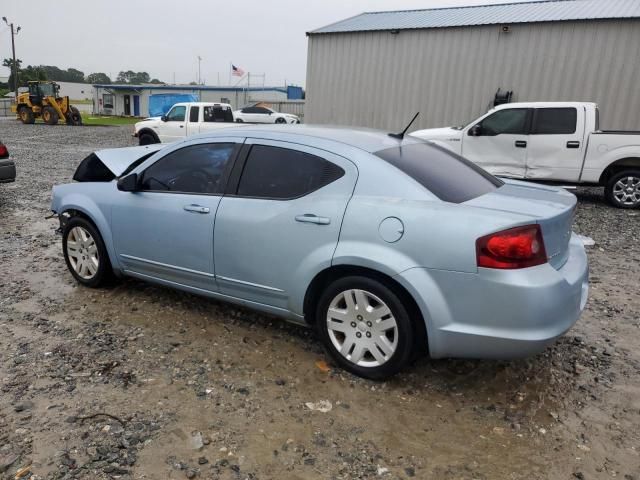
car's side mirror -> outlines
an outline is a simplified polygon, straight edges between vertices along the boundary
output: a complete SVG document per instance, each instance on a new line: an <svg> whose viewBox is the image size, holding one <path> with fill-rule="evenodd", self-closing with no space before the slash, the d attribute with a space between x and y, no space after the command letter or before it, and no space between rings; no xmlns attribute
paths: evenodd
<svg viewBox="0 0 640 480"><path fill-rule="evenodd" d="M270 111L269 110L268 115L272 115L274 113Z"/></svg>
<svg viewBox="0 0 640 480"><path fill-rule="evenodd" d="M117 182L117 187L119 191L133 192L137 191L139 186L138 181L138 176L135 172L124 177L119 178Z"/></svg>
<svg viewBox="0 0 640 480"><path fill-rule="evenodd" d="M475 125L469 129L468 134L470 136L481 136L482 130L482 128L480 124L477 124Z"/></svg>
<svg viewBox="0 0 640 480"><path fill-rule="evenodd" d="M166 122L167 122L167 117L166 115L162 115L161 117L161 121Z"/></svg>

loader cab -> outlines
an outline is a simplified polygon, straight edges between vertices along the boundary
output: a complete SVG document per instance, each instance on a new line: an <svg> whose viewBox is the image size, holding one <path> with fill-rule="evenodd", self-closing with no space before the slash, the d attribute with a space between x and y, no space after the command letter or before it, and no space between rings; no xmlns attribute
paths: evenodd
<svg viewBox="0 0 640 480"><path fill-rule="evenodd" d="M58 98L59 85L55 83L51 82L44 83L38 82L29 82L28 86L29 90L29 99L32 105L42 105L43 98L47 97L51 97Z"/></svg>

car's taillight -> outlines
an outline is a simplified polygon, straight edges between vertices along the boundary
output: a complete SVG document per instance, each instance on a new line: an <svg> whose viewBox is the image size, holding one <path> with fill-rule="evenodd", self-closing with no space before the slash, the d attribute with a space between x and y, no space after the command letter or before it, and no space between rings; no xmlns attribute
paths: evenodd
<svg viewBox="0 0 640 480"><path fill-rule="evenodd" d="M0 143L0 158L4 158L9 156L9 153L5 145Z"/></svg>
<svg viewBox="0 0 640 480"><path fill-rule="evenodd" d="M546 263L547 259L542 233L539 225L535 224L512 228L482 237L476 240L477 263L479 267L499 269L514 269L530 267Z"/></svg>

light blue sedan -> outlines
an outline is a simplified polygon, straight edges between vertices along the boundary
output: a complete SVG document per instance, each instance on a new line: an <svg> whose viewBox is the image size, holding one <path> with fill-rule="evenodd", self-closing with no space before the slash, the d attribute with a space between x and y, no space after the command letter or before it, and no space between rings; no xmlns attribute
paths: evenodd
<svg viewBox="0 0 640 480"><path fill-rule="evenodd" d="M440 147L412 137L397 138L378 131L304 126L231 128L171 144L103 150L90 155L79 166L72 183L53 187L52 209L60 218L65 262L77 281L92 288L101 285L111 276L128 276L250 307L313 327L337 364L360 376L378 379L394 374L423 350L434 357L514 358L537 353L576 323L587 301L588 269L584 247L571 230L576 204L575 196L561 189L495 178L464 159Z"/></svg>

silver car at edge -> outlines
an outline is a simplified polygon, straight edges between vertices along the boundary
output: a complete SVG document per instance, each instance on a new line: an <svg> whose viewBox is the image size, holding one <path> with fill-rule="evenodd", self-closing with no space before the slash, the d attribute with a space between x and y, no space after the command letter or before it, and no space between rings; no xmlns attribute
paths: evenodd
<svg viewBox="0 0 640 480"><path fill-rule="evenodd" d="M78 282L95 288L112 276L124 275L254 308L301 324L313 326L335 362L355 374L376 379L394 374L416 355L427 350L431 357L513 358L536 354L574 325L586 304L588 288L588 264L583 244L571 231L577 198L563 189L495 178L464 159L437 146L412 137L396 138L379 131L305 126L232 128L170 144L97 151L82 161L73 178L78 182L53 187L52 209L60 218L65 262Z"/></svg>

